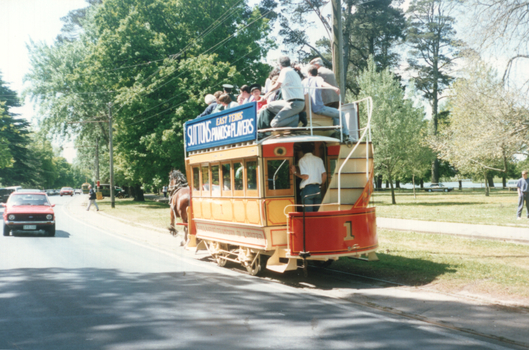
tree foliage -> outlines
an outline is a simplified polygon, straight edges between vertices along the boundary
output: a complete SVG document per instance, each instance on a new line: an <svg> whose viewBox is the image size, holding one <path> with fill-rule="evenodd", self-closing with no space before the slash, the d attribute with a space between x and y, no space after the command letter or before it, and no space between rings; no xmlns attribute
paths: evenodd
<svg viewBox="0 0 529 350"><path fill-rule="evenodd" d="M424 97L429 101L432 109L430 132L433 136L437 134L439 118L439 100L443 91L449 84L452 79L450 70L456 57L459 44L454 38L456 33L453 26L455 20L450 14L453 4L446 0L413 0L408 10L408 25L407 40L412 49L408 58L409 70L413 72L417 87L422 92ZM436 158L432 164L432 182L439 182L439 163Z"/></svg>
<svg viewBox="0 0 529 350"><path fill-rule="evenodd" d="M411 100L405 98L405 93L392 73L387 69L377 73L375 61L371 58L368 63L368 67L358 78L361 91L359 98L372 97L373 101L373 111L371 123L374 152L374 162L378 170L382 172L389 182L391 187L392 203L396 204L393 184L396 174L405 166L419 162L420 150L412 146L421 143L421 130L424 114L422 110L414 107Z"/></svg>
<svg viewBox="0 0 529 350"><path fill-rule="evenodd" d="M347 86L354 94L358 94L358 84L355 77L366 68L369 56L373 56L379 71L389 67L397 67L400 59L396 46L404 39L405 23L404 12L398 7L400 1L385 0L377 1L343 0L342 4L344 52L344 70L347 75ZM287 10L282 13L280 22L281 26L280 34L283 38L283 43L296 52L299 59L307 59L318 55L327 61L327 65L331 67L332 57L330 46L332 29L327 18L323 14L323 8L329 1L313 0L298 1L288 0L281 0L281 4ZM326 35L319 40L316 45L312 45L306 32L306 28L314 25L308 20L308 15L313 13L317 15L326 31ZM310 52L302 51L306 49Z"/></svg>
<svg viewBox="0 0 529 350"><path fill-rule="evenodd" d="M524 97L514 92L506 90L496 72L479 60L475 59L471 63L465 76L454 83L450 100L451 112L447 124L441 126L438 137L433 138L432 144L441 157L451 163L460 171L467 174L477 174L486 177L485 171L494 170L507 171L507 163L513 160L515 154L526 153L529 137L529 113Z"/></svg>
<svg viewBox="0 0 529 350"><path fill-rule="evenodd" d="M261 63L261 58L276 44L268 38L269 24L275 17L273 1L265 1L253 8L248 7L245 1L236 0L206 1L178 0L108 0L103 2L93 1L86 11L71 14L67 21L76 34L49 46L34 43L30 48L32 69L28 76L31 86L28 92L40 105L41 127L50 134L73 138L79 147L94 145L96 137L101 140L100 155L101 181L106 181L109 137L108 116L111 112L114 122L113 129L115 176L121 185L159 184L166 181L170 168L183 168L183 123L199 114L205 107L203 100L204 95L220 89L223 83L242 84L264 81L271 68ZM90 158L81 162L84 169L93 168L93 150L81 147L78 154Z"/></svg>

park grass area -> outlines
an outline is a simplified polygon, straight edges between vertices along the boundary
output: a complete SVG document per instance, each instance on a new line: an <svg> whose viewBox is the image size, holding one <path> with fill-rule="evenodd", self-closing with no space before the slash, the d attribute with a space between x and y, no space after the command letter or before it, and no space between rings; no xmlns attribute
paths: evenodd
<svg viewBox="0 0 529 350"><path fill-rule="evenodd" d="M447 235L382 230L378 230L379 248L377 254L379 262L365 262L346 258L342 258L331 265L332 268L357 274L412 286L421 286L438 291L457 294L479 296L489 299L529 306L529 245L502 242L490 240L480 240Z"/></svg>
<svg viewBox="0 0 529 350"><path fill-rule="evenodd" d="M396 205L391 205L391 191L378 191L373 194L371 204L377 207L377 217L449 222L523 227L529 228L529 221L526 217L525 208L521 220L516 220L516 214L518 203L517 193L513 191L492 189L489 196L485 196L484 189L475 189L473 190L429 193L417 190L415 199L412 190L400 190L396 192Z"/></svg>
<svg viewBox="0 0 529 350"><path fill-rule="evenodd" d="M111 208L110 198L106 197L102 200L97 201L100 209L107 214L132 223L138 223L151 226L162 229L167 229L170 223L170 211L168 204L147 200L144 202L137 202L129 198L123 199L116 199L115 204L115 208Z"/></svg>

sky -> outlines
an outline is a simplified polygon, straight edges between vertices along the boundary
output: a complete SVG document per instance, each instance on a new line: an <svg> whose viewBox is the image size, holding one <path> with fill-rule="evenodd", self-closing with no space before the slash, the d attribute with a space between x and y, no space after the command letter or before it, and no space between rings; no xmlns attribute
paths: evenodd
<svg viewBox="0 0 529 350"><path fill-rule="evenodd" d="M0 71L4 81L8 83L11 89L21 93L24 87L23 80L24 76L30 69L28 53L26 46L31 40L35 42L44 42L51 45L63 26L60 18L66 16L69 11L87 6L86 0L0 0L0 50ZM518 62L514 72L514 76L521 77L529 77L529 60ZM33 120L35 113L31 104L27 100L25 106L12 111L18 113L29 120ZM325 32L319 20L315 18L313 27L307 29L315 41ZM71 142L58 145L64 148L63 155L70 163L76 154ZM498 71L504 69L508 56L501 57L491 57L490 61L497 67ZM281 53L280 48L270 53L267 61L272 64ZM458 16L459 27L457 31L461 34L469 33L462 23L466 22ZM249 0L250 5L256 4L257 0ZM331 12L330 5L327 5L326 13Z"/></svg>

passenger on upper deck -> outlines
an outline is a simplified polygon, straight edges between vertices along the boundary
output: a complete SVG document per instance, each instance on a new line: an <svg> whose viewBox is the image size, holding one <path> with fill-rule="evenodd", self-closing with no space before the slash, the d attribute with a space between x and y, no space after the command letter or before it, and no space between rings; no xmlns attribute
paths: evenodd
<svg viewBox="0 0 529 350"><path fill-rule="evenodd" d="M261 86L258 84L253 84L250 86L251 96L249 100L251 102L257 102L257 111L258 111L266 105L268 101L265 99L261 97Z"/></svg>
<svg viewBox="0 0 529 350"><path fill-rule="evenodd" d="M197 118L203 117L210 114L214 111L217 106L217 103L216 98L214 95L208 94L205 97L205 101L208 106L201 114L196 117Z"/></svg>
<svg viewBox="0 0 529 350"><path fill-rule="evenodd" d="M323 66L323 60L319 57L310 61L310 65L314 65L317 67L318 75L327 83L334 87L338 87L335 75L333 71ZM339 99L338 94L331 90L325 90L322 92L322 96L323 104L326 106L335 108L339 109Z"/></svg>
<svg viewBox="0 0 529 350"><path fill-rule="evenodd" d="M280 88L282 94L283 100L269 102L266 108L276 115L270 123L271 127L297 127L299 122L299 114L303 109L305 104L304 101L303 90L300 77L290 65L290 60L288 56L279 57L279 63L281 67L281 71L277 81L271 87L269 92L263 98L267 98L271 93Z"/></svg>
<svg viewBox="0 0 529 350"><path fill-rule="evenodd" d="M224 107L224 111L225 110L235 107L240 105L239 104L235 102L233 102L228 94L222 94L219 98L218 100L220 104Z"/></svg>
<svg viewBox="0 0 529 350"><path fill-rule="evenodd" d="M243 85L240 89L240 93L237 99L237 102L241 105L250 102L250 98L251 96L250 91L250 87L247 85Z"/></svg>
<svg viewBox="0 0 529 350"><path fill-rule="evenodd" d="M224 84L222 85L224 93L228 94L230 97L231 101L236 101L236 99L232 92L233 86L234 85L228 84Z"/></svg>
<svg viewBox="0 0 529 350"><path fill-rule="evenodd" d="M325 82L321 77L317 76L318 72L318 68L314 65L308 66L308 78L303 80L303 86L307 88L306 94L307 92L310 97L312 112L318 114L331 117L335 126L340 124L340 111L337 109L332 107L328 107L323 104L322 98L323 92L327 89L320 89L321 87L332 88L336 94L341 93L339 89ZM345 115L342 111L341 116L342 124L343 142L351 142L351 141L347 124L345 120Z"/></svg>

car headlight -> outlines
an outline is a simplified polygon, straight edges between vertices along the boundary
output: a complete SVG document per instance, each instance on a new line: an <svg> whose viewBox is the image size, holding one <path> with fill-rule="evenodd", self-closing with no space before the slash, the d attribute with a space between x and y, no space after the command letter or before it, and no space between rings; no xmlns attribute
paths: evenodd
<svg viewBox="0 0 529 350"><path fill-rule="evenodd" d="M47 221L48 220L52 220L53 219L53 215L49 214L46 216Z"/></svg>
<svg viewBox="0 0 529 350"><path fill-rule="evenodd" d="M15 215L11 214L8 216L9 221L10 220L15 220Z"/></svg>

